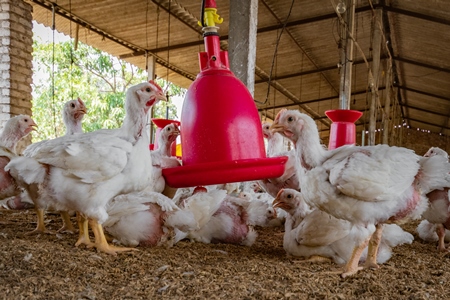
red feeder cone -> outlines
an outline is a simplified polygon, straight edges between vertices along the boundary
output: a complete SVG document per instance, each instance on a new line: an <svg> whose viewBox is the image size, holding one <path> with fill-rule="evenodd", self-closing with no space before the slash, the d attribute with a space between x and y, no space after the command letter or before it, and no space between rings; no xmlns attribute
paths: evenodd
<svg viewBox="0 0 450 300"><path fill-rule="evenodd" d="M351 144L355 144L356 140L356 127L354 123L362 116L362 112L357 111L353 110L340 109L338 110L329 110L325 112L328 117L333 123L331 124L330 133L329 144L328 149L332 150L341 146Z"/></svg>
<svg viewBox="0 0 450 300"><path fill-rule="evenodd" d="M183 151L181 167L164 169L163 174L168 185L172 187L186 187L255 180L266 178L280 177L283 173L287 157L266 158L261 123L256 106L247 88L229 69L227 52L220 50L219 36L213 23L204 28L205 52L199 53L200 67L201 71L188 90L184 102L181 117L181 143ZM214 15L210 15L206 22L212 22ZM216 14L214 9L210 14Z"/></svg>

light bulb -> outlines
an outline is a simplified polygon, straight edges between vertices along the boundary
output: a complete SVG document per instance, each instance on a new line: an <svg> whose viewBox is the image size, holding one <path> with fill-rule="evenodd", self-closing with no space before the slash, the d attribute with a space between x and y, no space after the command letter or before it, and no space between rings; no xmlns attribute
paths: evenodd
<svg viewBox="0 0 450 300"><path fill-rule="evenodd" d="M345 13L346 9L346 5L342 2L339 2L336 7L336 11L340 14L341 14Z"/></svg>

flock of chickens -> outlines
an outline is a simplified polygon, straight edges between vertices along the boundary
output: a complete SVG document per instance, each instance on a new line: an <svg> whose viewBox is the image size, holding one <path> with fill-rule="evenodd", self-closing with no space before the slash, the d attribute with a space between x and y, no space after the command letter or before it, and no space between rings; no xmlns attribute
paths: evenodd
<svg viewBox="0 0 450 300"><path fill-rule="evenodd" d="M37 124L28 116L22 115L9 119L0 136L0 197L9 209L35 208L37 215L37 228L28 234L47 232L44 221L46 209L60 211L63 225L59 232L76 232L70 216L76 214L79 236L74 246L81 245L114 255L118 252L136 250L136 246L172 246L182 239L205 243L228 243L251 246L257 238L256 226L279 226L284 228L283 246L288 255L303 257L311 261L331 260L343 266L342 277L354 274L363 268L376 268L391 257L392 247L413 241L413 236L398 225L411 219L424 219L417 229L419 236L426 241L438 242L438 250L448 253L449 249L444 243L450 239L450 203L449 199L450 179L450 166L447 153L440 148L432 148L422 157L405 148L382 145L360 147L352 145L343 146L334 150L327 150L320 142L317 126L312 118L296 110L281 110L272 124L263 122L262 129L267 142L267 157L288 156L283 176L253 182L233 183L203 187L179 188L171 199L164 194L165 184L161 169L179 166L181 162L170 154L170 146L181 133L175 124L169 124L160 132L157 149L149 152L149 140L145 131L149 109L159 101L166 100L162 90L153 80L130 87L126 94L125 105L126 115L121 128L82 133L81 121L88 110L81 99L67 101L62 112L67 134L61 137L32 144L20 156L14 152L18 141L36 128ZM293 143L294 148L286 152L284 144L285 137ZM89 226L93 232L94 240L89 237Z"/></svg>

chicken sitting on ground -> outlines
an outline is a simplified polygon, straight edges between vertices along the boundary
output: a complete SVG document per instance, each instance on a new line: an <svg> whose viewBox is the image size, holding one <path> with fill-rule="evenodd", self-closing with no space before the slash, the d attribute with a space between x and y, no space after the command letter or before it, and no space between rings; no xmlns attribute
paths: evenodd
<svg viewBox="0 0 450 300"><path fill-rule="evenodd" d="M218 208L225 197L226 192L217 190L209 193L198 193L191 196L187 199L184 207L180 208L174 204L172 200L162 194L148 191L116 196L108 205L108 211L109 217L104 224L106 231L112 235L121 243L126 246L141 246L145 247L158 246L162 246L171 247L181 239L186 236L181 233L197 229L203 225Z"/></svg>
<svg viewBox="0 0 450 300"><path fill-rule="evenodd" d="M445 188L441 190L435 190L427 194L430 204L427 210L423 214L423 218L436 226L436 231L438 238L438 251L443 252L450 252L450 249L445 247L445 240L446 230L450 230L450 199L449 195L450 191L450 188ZM448 161L448 156L447 152L442 149L435 147L431 147L424 156L423 160L425 161L434 156L440 156L444 158Z"/></svg>
<svg viewBox="0 0 450 300"><path fill-rule="evenodd" d="M262 128L263 134L267 141L267 157L284 156L288 157L283 175L277 178L271 178L258 181L262 188L273 197L276 197L279 191L283 188L290 188L300 190L300 184L298 178L298 165L296 159L296 154L294 149L288 151L284 150L284 144L283 137L280 133L271 131L269 122L262 122Z"/></svg>
<svg viewBox="0 0 450 300"><path fill-rule="evenodd" d="M155 82L150 81L133 86L127 90L125 102L126 115L122 126L118 129L102 130L57 138L46 142L40 148L32 157L20 157L12 160L5 168L32 193L39 193L39 197L50 200L49 204L57 209L68 211L72 210L77 211L87 218L95 236L95 243L92 245L88 238L80 238L75 245L84 244L96 247L98 251L114 254L121 251L128 251L133 249L116 247L107 243L101 224L107 220L106 204L117 195L141 191L147 187L152 178L151 164L151 158L148 152L149 139L144 130L148 120L147 115L150 108L160 100L166 99L162 90Z"/></svg>
<svg viewBox="0 0 450 300"><path fill-rule="evenodd" d="M437 224L430 223L430 222L426 220L422 220L418 226L417 225L416 231L421 239L426 242L433 243L440 243L438 234L436 233L438 232L437 228ZM444 242L450 243L450 230L445 229L444 232Z"/></svg>
<svg viewBox="0 0 450 300"><path fill-rule="evenodd" d="M15 147L20 140L34 130L37 125L28 115L20 115L10 119L6 122L2 132L0 135L0 199L3 199L15 196L20 194L21 190L17 185L14 178L10 176L10 174L3 169L9 163L11 159L17 156Z"/></svg>
<svg viewBox="0 0 450 300"><path fill-rule="evenodd" d="M68 136L82 133L82 120L87 111L85 104L79 97L77 100L70 100L65 103L63 108L62 115L63 121L66 128L65 136ZM44 219L44 213L50 200L39 197L39 195L35 193L30 193L28 196L23 193L19 197L29 197L34 204L37 215L37 225L35 229L27 234L49 233L45 226ZM29 145L22 154L27 157L32 157L38 153L43 146L49 141L45 140ZM68 232L73 233L75 230L70 220L70 214L66 211L60 211L63 222L63 226L57 232Z"/></svg>
<svg viewBox="0 0 450 300"><path fill-rule="evenodd" d="M299 177L303 197L308 204L324 211L337 218L347 220L353 224L363 226L376 225L376 231L361 243L348 246L353 248L352 257L345 266L342 275L344 277L354 274L361 268L357 265L365 248L369 245L365 267L378 268L376 261L378 248L381 238L383 224L404 221L410 218L415 219L419 218L429 205L425 195L436 189L450 186L449 173L450 169L447 163L443 163L439 156L430 157L429 161L419 164L420 157L411 150L404 148L381 145L360 147L349 145L328 151L321 145L317 126L312 118L295 110L281 110L277 116L271 128L275 131L279 132L294 142L300 168Z"/></svg>
<svg viewBox="0 0 450 300"><path fill-rule="evenodd" d="M269 205L260 201L249 201L247 197L235 197L228 194L216 212L211 217L207 223L198 230L190 231L187 236L190 240L206 243L225 243L250 246L254 243L257 237L257 233L253 227L256 226L263 226L276 217L275 210Z"/></svg>
<svg viewBox="0 0 450 300"><path fill-rule="evenodd" d="M181 165L177 158L171 155L171 145L177 138L180 134L180 131L177 125L172 123L165 126L160 132L158 140L158 149L149 152L152 158L153 169L153 182L149 190L160 193L164 192L165 184L165 180L162 174L162 169L166 168L177 167Z"/></svg>
<svg viewBox="0 0 450 300"><path fill-rule="evenodd" d="M353 248L348 247L349 244L360 243L376 230L373 224L366 227L352 224L348 221L336 218L316 208L311 209L305 202L302 197L300 192L292 189L282 189L279 193L273 203L274 207L280 207L288 213L285 224L285 229L283 245L288 255L298 256L306 258L306 261L321 261L331 259L337 264L343 264L347 263L351 256ZM410 233L403 231L397 224L385 224L383 231L383 236L381 240L377 258L377 263L384 263L390 258L392 253L391 249L395 246L406 243L412 243L414 238ZM366 253L359 259L364 262Z"/></svg>

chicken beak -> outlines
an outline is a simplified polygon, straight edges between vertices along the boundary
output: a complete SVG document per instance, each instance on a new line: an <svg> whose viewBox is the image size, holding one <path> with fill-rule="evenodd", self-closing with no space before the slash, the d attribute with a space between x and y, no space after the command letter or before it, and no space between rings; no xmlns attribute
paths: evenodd
<svg viewBox="0 0 450 300"><path fill-rule="evenodd" d="M84 102L79 98L77 99L80 105L80 108L78 109L78 113L86 114L87 113L87 109Z"/></svg>
<svg viewBox="0 0 450 300"><path fill-rule="evenodd" d="M180 131L178 127L178 126L175 125L174 129L174 133L176 136L180 135L181 132Z"/></svg>
<svg viewBox="0 0 450 300"><path fill-rule="evenodd" d="M166 102L168 101L166 95L162 92L157 92L156 95L156 99L162 101L166 101Z"/></svg>
<svg viewBox="0 0 450 300"><path fill-rule="evenodd" d="M273 132L282 132L280 133L284 132L284 125L279 124L278 121L276 121L271 125L270 130Z"/></svg>
<svg viewBox="0 0 450 300"><path fill-rule="evenodd" d="M272 207L273 206L275 208L283 206L284 202L281 199L281 194L283 191L283 189L281 189L278 193L276 197L273 201Z"/></svg>

